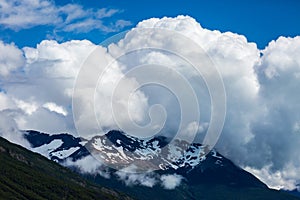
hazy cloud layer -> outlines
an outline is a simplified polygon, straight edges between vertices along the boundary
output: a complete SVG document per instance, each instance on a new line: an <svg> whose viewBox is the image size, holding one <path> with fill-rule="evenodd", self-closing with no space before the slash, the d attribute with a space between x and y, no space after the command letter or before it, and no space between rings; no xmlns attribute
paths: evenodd
<svg viewBox="0 0 300 200"><path fill-rule="evenodd" d="M217 145L218 150L239 165L251 171L263 179L272 187L279 187L292 188L299 184L300 164L298 153L300 149L300 93L298 92L300 83L300 37L290 38L281 37L277 40L272 42L263 50L259 50L255 43L249 43L244 36L228 32L224 33L204 29L193 19L189 17L179 16L175 18L150 19L139 23L136 27L153 28L162 28L177 31L190 38L201 46L212 59L223 78L227 96L227 115L222 135ZM51 133L66 131L75 134L72 112L72 93L76 77L82 64L87 57L97 46L88 41L71 41L59 44L55 41L43 41L34 48L27 48L19 49L12 44L5 44L0 41L0 50L6 54L0 55L0 110L13 118L15 124L21 129L35 129ZM206 129L210 118L209 106L210 104L204 83L197 81L200 77L192 73L189 68L180 68L184 63L179 59L160 52L149 51L137 56L128 58L112 65L110 70L106 72L105 79L97 94L100 101L96 111L104 128L108 129L117 127L112 115L110 104L113 89L117 82L132 65L152 62L153 60L169 66L173 69L180 69L200 93L201 99L201 124L193 123L186 127L187 134L191 129L197 130L201 136ZM118 95L115 99L123 109L131 110L131 118L138 124L147 124L149 120L148 111L152 104L159 103L166 106L166 110L169 114L166 126L170 128L178 123L180 116L180 110L176 109L178 104L172 95L164 90L155 90L155 88L147 88L136 91L131 98L131 103L123 102L125 98L137 84L136 79L127 78L123 86L126 90ZM162 48L171 45L177 46L184 51L193 51L179 41L175 43L163 37L146 38L132 30L118 43L108 47L98 48L99 57L93 61L99 66L105 66L112 61L113 57L133 47L142 47L147 43L161 43ZM93 104L92 100L86 98L85 94L94 88L89 85L92 76L86 78L86 87L78 97L81 115L80 123L85 124L90 133L96 133L98 124L91 124L90 117L95 114L87 112ZM68 22L86 16L78 8L70 6L63 9L74 14L66 17ZM114 14L114 10L94 11L101 18ZM125 117L121 118L125 124L132 121ZM134 182L135 178L130 177L128 181ZM265 178L276 175L275 179ZM55 5L45 3L45 7ZM4 6L11 6L6 1ZM53 22L60 19L53 18ZM28 22L26 26L33 26Z"/></svg>

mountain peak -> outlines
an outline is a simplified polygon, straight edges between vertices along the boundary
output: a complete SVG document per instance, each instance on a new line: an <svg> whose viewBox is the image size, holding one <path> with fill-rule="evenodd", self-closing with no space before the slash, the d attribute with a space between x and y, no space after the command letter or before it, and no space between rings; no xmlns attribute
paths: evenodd
<svg viewBox="0 0 300 200"><path fill-rule="evenodd" d="M158 147L162 148L168 144L168 140L167 137L163 136L156 136L152 138L148 139L146 138L140 139L136 137L132 136L129 135L121 131L116 130L112 130L105 134L105 135L113 145L119 146L123 146L125 148L130 151L133 151L137 149L137 148L141 148L141 144L145 143L147 145L145 146L153 149L153 148L151 144L155 142L158 142ZM96 138L98 137L97 135Z"/></svg>
<svg viewBox="0 0 300 200"><path fill-rule="evenodd" d="M173 168L175 169L188 166L193 167L197 165L206 158L205 155L205 147L200 144L190 144L183 140L174 140L169 142L169 139L163 136L156 136L152 138L145 138L141 139L129 135L121 131L113 130L102 136L95 136L87 143L86 148L90 151L92 155L110 165L119 168L125 168L130 165L134 165L138 168L146 170L152 169L153 170L164 170L169 168Z"/></svg>

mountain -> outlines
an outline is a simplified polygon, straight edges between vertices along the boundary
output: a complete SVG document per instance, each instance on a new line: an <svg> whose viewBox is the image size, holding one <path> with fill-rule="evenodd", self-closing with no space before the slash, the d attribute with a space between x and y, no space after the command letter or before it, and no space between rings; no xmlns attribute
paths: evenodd
<svg viewBox="0 0 300 200"><path fill-rule="evenodd" d="M120 199L129 200L130 198L118 192L92 183L82 178L82 177L68 169L56 163L51 161L40 155L32 152L20 146L11 143L0 137L0 199L19 199L17 200L28 199L32 200L35 199L52 199L50 200L60 199Z"/></svg>
<svg viewBox="0 0 300 200"><path fill-rule="evenodd" d="M84 146L86 143L88 141L82 138L77 138L69 134L64 133L60 134L51 135L32 130L27 131L23 131L25 137L31 145L33 151L38 153L54 161L61 163L67 158L72 158L73 160L77 160L90 154Z"/></svg>
<svg viewBox="0 0 300 200"><path fill-rule="evenodd" d="M90 152L95 156L99 158L110 167L104 170L109 173L110 178L104 177L99 173L95 175L86 173L83 175L92 181L127 193L138 199L166 199L172 197L172 199L262 199L300 199L282 191L271 190L263 183L254 176L237 166L231 161L220 154L215 149L208 153L206 147L197 143L189 144L182 140L176 140L168 144L168 139L161 136L142 140L128 135L119 131L110 131L106 134L101 136L96 136L88 140L71 136L67 134L50 135L33 131L25 131L25 137L32 145L34 151L38 152L51 159L63 164L68 160L74 162L74 166L69 166L73 169L82 172L78 168L75 163L80 160L90 156ZM119 170L133 163L145 172L146 169L156 169L155 172L147 173L135 173L132 176ZM164 188L162 183L163 177L175 175L180 178L180 183L172 188ZM157 184L138 183L131 178L142 176L147 183L150 179ZM134 184L127 184L131 181ZM145 179L145 174L149 177Z"/></svg>

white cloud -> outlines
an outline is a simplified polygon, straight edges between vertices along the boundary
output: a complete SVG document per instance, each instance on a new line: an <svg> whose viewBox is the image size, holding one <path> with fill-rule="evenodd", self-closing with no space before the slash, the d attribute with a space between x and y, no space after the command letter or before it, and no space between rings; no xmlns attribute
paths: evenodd
<svg viewBox="0 0 300 200"><path fill-rule="evenodd" d="M55 28L55 32L59 31L72 32L70 31L79 32L86 32L97 29L106 32L115 32L126 26L130 25L129 21L123 20L123 26L120 26L120 22L118 20L114 23L104 25L103 19L112 16L121 11L114 9L103 8L99 9L86 9L77 4L68 4L61 6L55 5L54 1L44 0L4 0L0 2L0 23L3 27L15 30L25 29L41 25L48 26L52 26Z"/></svg>
<svg viewBox="0 0 300 200"><path fill-rule="evenodd" d="M164 189L171 190L179 186L183 178L181 175L175 174L160 175L156 173L152 172L146 172L140 173L136 172L137 168L134 166L130 166L126 168L115 172L115 175L128 186L137 185L139 185L147 187L152 187L157 184L160 184Z"/></svg>
<svg viewBox="0 0 300 200"><path fill-rule="evenodd" d="M4 111L0 111L0 136L8 140L13 143L21 145L24 147L29 149L30 148L30 144L27 141L23 136L23 133L20 132L18 127L14 119L14 117L10 112Z"/></svg>
<svg viewBox="0 0 300 200"><path fill-rule="evenodd" d="M127 20L119 19L121 20L117 20L115 24L116 27L120 30L133 24L129 21Z"/></svg>
<svg viewBox="0 0 300 200"><path fill-rule="evenodd" d="M99 9L97 12L97 17L100 18L105 18L110 17L115 14L119 12L120 12L120 11L116 9L112 9L102 8L103 9Z"/></svg>
<svg viewBox="0 0 300 200"><path fill-rule="evenodd" d="M113 175L115 175L119 180L123 181L126 185L130 186L137 185L148 187L152 187L157 184L161 185L166 189L170 190L180 185L181 181L184 178L181 176L176 174L160 175L152 172L138 173L136 171L136 167L130 165L128 168L114 172L114 174L105 168L107 167L98 160L91 156L88 156L81 159L74 161L67 159L63 164L64 166L71 167L75 167L83 173L93 174L97 174L105 178L109 178Z"/></svg>
<svg viewBox="0 0 300 200"><path fill-rule="evenodd" d="M20 49L13 44L4 44L3 41L0 41L0 53L1 51L0 58L0 76L4 77L8 76L11 72L15 71L19 68L24 64L24 58Z"/></svg>
<svg viewBox="0 0 300 200"><path fill-rule="evenodd" d="M256 119L252 121L251 126L254 136L245 148L248 155L248 159L243 159L243 164L251 167L257 170L262 170L257 172L258 176L266 177L266 174L275 175L276 179L266 179L266 183L272 185L284 186L289 189L296 186L300 182L299 178L300 168L300 160L297 152L299 152L300 136L295 128L300 119L299 111L300 107L299 103L300 98L299 89L300 81L297 75L300 71L300 61L299 57L300 49L300 37L289 38L281 37L274 41L270 42L267 48L263 50L263 56L260 63L256 67L256 69L260 85L259 98L261 113Z"/></svg>
<svg viewBox="0 0 300 200"><path fill-rule="evenodd" d="M52 102L48 102L44 104L43 107L48 109L49 110L53 112L55 112L64 116L65 116L69 113L61 106L58 106L58 105Z"/></svg>
<svg viewBox="0 0 300 200"><path fill-rule="evenodd" d="M19 108L25 113L28 115L32 115L38 108L38 107L35 102L27 102L20 100L16 99L14 100L18 108Z"/></svg>
<svg viewBox="0 0 300 200"><path fill-rule="evenodd" d="M179 186L183 178L181 175L175 174L160 175L154 172L146 172L140 173L136 172L137 168L136 167L132 165L121 170L115 172L115 175L128 186L137 185L145 186L148 187L152 187L157 184L161 185L164 189L171 190Z"/></svg>
<svg viewBox="0 0 300 200"><path fill-rule="evenodd" d="M101 167L103 166L103 162L102 164L101 162L90 155L85 157L84 157L75 161L70 160L72 159L68 159L62 164L69 167L77 167L80 171L84 173L95 174L99 174L104 176L105 177L109 178L109 174L106 174Z"/></svg>
<svg viewBox="0 0 300 200"><path fill-rule="evenodd" d="M88 174L99 175L107 179L109 179L111 176L110 172L108 171L106 167L101 161L94 158L94 157L90 155L85 157L84 157L75 161L70 160L72 159L67 159L63 164L64 166L71 167L76 167L80 172L84 174Z"/></svg>
<svg viewBox="0 0 300 200"><path fill-rule="evenodd" d="M162 186L166 189L170 190L174 189L178 186L179 186L183 178L183 177L177 174L172 174L168 175L162 175L160 179L161 179L162 183Z"/></svg>
<svg viewBox="0 0 300 200"><path fill-rule="evenodd" d="M8 109L15 109L16 107L15 102L4 93L2 92L0 92L0 111L2 111Z"/></svg>
<svg viewBox="0 0 300 200"><path fill-rule="evenodd" d="M115 175L117 175L117 177L127 185L129 186L134 185L140 185L148 187L153 187L158 181L155 173L151 172L140 173L136 172L137 168L133 165L126 168L115 172Z"/></svg>
<svg viewBox="0 0 300 200"><path fill-rule="evenodd" d="M22 1L18 0L4 0L0 2L0 24L5 27L17 30L23 28L28 28L39 25L52 25L57 24L62 22L62 18L60 17L57 9L55 5L51 1L45 0L26 0Z"/></svg>
<svg viewBox="0 0 300 200"><path fill-rule="evenodd" d="M224 154L240 165L249 165L258 169L264 170L268 165L273 165L268 169L270 174L279 172L285 174L296 171L291 169L286 165L290 165L298 169L299 159L295 152L299 152L299 145L300 141L299 134L295 134L295 128L299 119L299 103L300 97L298 92L300 83L299 80L300 61L298 56L300 52L299 37L291 38L280 37L277 41L272 41L266 49L262 51L263 57L258 56L260 52L254 43L248 43L245 37L228 32L224 33L204 29L192 19L183 16L175 18L153 19L142 22L137 26L146 27L150 27L167 28L173 30L177 30L196 41L205 49L216 64L222 76L225 86L227 98L227 113L225 125L217 147ZM287 181L286 187L290 188L295 186L300 180L295 176ZM273 185L276 180L267 180L267 184ZM281 179L282 182L288 179Z"/></svg>
<svg viewBox="0 0 300 200"><path fill-rule="evenodd" d="M280 190L278 189L293 190L298 187L297 186L298 184L296 180L300 172L299 169L296 169L292 166L287 167L285 170L277 171L275 171L271 170L271 166L270 165L266 165L261 169L257 169L249 167L246 167L245 170L251 173L261 180L262 182L267 183L269 188ZM295 177L290 177L289 174L293 174L294 176Z"/></svg>
<svg viewBox="0 0 300 200"><path fill-rule="evenodd" d="M120 180L124 181L125 184L129 186L134 185L139 185L148 187L152 187L156 184L157 180L156 181L155 177L152 177L152 174L142 173L134 173L121 171L117 171L116 174L119 178Z"/></svg>
<svg viewBox="0 0 300 200"><path fill-rule="evenodd" d="M5 101L11 100L16 106L13 108L22 110L24 114L19 112L15 119L21 129L33 129L53 133L66 131L71 133L75 133L73 121L73 116L67 114L72 112L71 108L72 104L72 97L75 80L82 64L86 58L97 46L86 40L80 41L71 41L60 44L52 40L44 40L34 48L24 47L23 50L26 63L19 71L6 78L10 80L4 81L2 87L8 95L5 95ZM112 70L108 72L104 81L107 81L102 89L100 87L97 97L101 100L96 106L96 112L104 127L116 127L113 120L112 111L109 104L114 85L124 75L117 64ZM82 92L79 97L80 105L79 113L82 117L79 119L79 123L84 124L85 137L91 133L99 132L98 124L92 122L90 118L95 112L89 112L91 105L93 110L93 96L88 96L89 91L94 92L94 89L82 88ZM138 92L131 97L133 103L129 105L125 102L119 105L125 109L129 106L132 114L133 119L138 121L144 114L144 107L147 106L147 99L142 93ZM113 58L107 53L104 47L93 63L105 67ZM121 96L117 97L116 102L119 102L126 97L137 82L129 79L124 86L128 89ZM84 80L88 85L92 77L89 74ZM128 121L128 119L123 117L123 121Z"/></svg>
<svg viewBox="0 0 300 200"><path fill-rule="evenodd" d="M236 124L235 120L245 120L241 124L245 124L256 109L255 101L259 88L258 81L253 67L259 60L259 51L254 43L248 43L245 37L235 34L227 32L223 33L208 30L203 28L192 18L183 16L179 16L176 18L150 19L139 23L137 27L142 28L162 28L177 31L192 39L202 47L209 55L215 63L223 78L228 99L227 104L229 112L233 112L231 116L237 119L230 119L230 123L226 123L225 128L232 129L231 122ZM111 53L124 51L159 43L162 49L167 49L172 45L176 46L183 51L193 50L178 41L173 42L169 40L168 36L152 37L151 40L145 35L144 37L136 31L132 31L126 35L125 39L120 42L118 50L111 48ZM201 92L202 108L203 112L201 112L204 121L210 121L209 117L206 112L209 107L209 102ZM146 61L151 63L154 58L149 56L151 53L139 56L144 60L140 62L145 63L145 58L149 57ZM198 82L193 82L193 86L195 86L197 91L202 91L204 87ZM179 72L183 74L189 74L191 69L186 67ZM180 68L180 64L175 63L174 69ZM248 137L252 136L249 130L243 130L243 132L248 131ZM241 125L239 129L243 128L247 129L247 126ZM158 58L156 62L160 62L163 58ZM165 62L164 65L173 66ZM175 61L174 57L167 56ZM239 106L239 110L233 109ZM164 97L159 98L164 99Z"/></svg>
<svg viewBox="0 0 300 200"><path fill-rule="evenodd" d="M66 131L73 133L75 132L73 122L72 116L66 113L72 113L71 108L71 100L74 82L84 58L97 46L88 41L84 40L82 41L70 41L65 43L59 44L55 41L44 41L38 44L36 48L30 48L26 47L19 51L23 51L26 62L20 69L3 80L1 89L5 91L6 101L11 101L15 106L9 108L22 110L23 112L18 112L15 119L20 129L35 129L52 133Z"/></svg>

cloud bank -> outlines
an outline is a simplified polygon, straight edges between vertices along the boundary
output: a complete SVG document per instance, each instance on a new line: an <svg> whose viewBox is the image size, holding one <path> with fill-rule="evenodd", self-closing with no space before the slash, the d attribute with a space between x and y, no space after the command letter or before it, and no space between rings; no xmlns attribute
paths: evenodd
<svg viewBox="0 0 300 200"><path fill-rule="evenodd" d="M229 32L223 33L206 29L192 18L187 16L179 16L175 18L150 19L140 22L136 27L143 28L161 28L179 32L199 44L207 53L215 64L223 79L227 97L227 113L224 128L220 139L216 147L223 154L239 165L252 172L275 188L294 188L299 184L300 160L298 154L300 146L300 95L299 91L300 81L300 37L289 38L281 37L275 41L271 41L264 50L259 50L255 43L249 43L244 36ZM13 44L0 43L1 52L6 52L0 56L0 105L1 111L12 117L18 129L34 129L52 133L65 131L75 134L76 130L74 126L72 112L72 93L76 77L83 62L97 46L86 40L61 43L51 40L44 40L34 48L19 49ZM132 65L153 62L160 62L174 69L182 69L182 73L186 75L195 88L199 91L198 95L204 100L200 102L201 118L200 124L192 124L187 127L187 133L191 128L196 129L201 136L205 131L210 118L209 96L206 91L204 82L191 71L181 68L185 63L181 60L161 52L145 51L139 56L131 57L114 64L106 74L104 82L97 94L100 101L96 112L104 128L109 129L118 127L112 117L109 104L112 96L112 89L117 82ZM164 105L168 115L166 126L172 131L171 127L176 127L180 118L180 112L176 98L163 89L146 88L136 91L128 103L123 100L137 84L136 80L127 77L124 86L125 90L116 97L116 102L120 103L121 108L130 110L132 119L120 118L126 123L132 120L141 125L149 123L148 111L151 105L158 103ZM146 43L161 43L162 47L170 45L175 45L183 51L193 51L179 41L175 43L167 38L146 38L136 33L133 29L127 33L125 38L115 44L105 47L98 48L99 58L93 61L100 66L105 66L112 61L114 56L134 47L142 47ZM95 133L98 124L90 124L89 119L91 113L87 112L94 105L83 95L91 88L89 80L94 76L86 77L87 84L78 100L81 112L80 123L85 124L90 133ZM112 15L115 11L103 10L96 13L103 17ZM66 18L70 21L82 15L79 11ZM32 26L32 23L22 23L18 26ZM53 17L52 22L59 21L59 17ZM4 6L11 6L6 1ZM275 179L266 178L274 175ZM169 181L169 177L161 181ZM70 6L67 10L75 9ZM6 123L1 123L4 128ZM53 6L45 3L45 6Z"/></svg>

